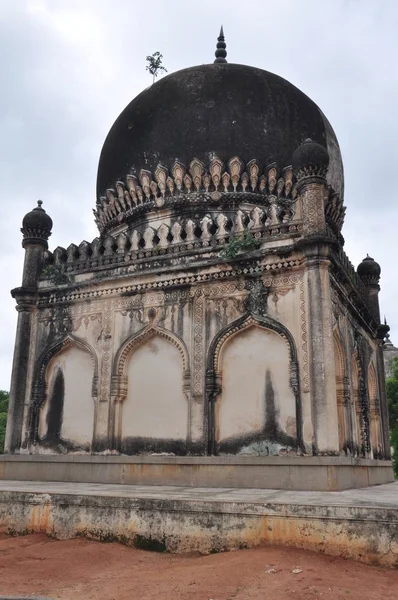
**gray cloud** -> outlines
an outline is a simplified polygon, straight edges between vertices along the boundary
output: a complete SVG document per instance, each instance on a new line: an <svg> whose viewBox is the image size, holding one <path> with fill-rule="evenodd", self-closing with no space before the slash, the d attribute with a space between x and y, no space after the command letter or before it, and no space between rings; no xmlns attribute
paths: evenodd
<svg viewBox="0 0 398 600"><path fill-rule="evenodd" d="M0 388L8 389L17 314L8 290L20 285L23 259L19 230L22 217L40 197L54 221L54 232L50 242L51 248L95 237L96 231L91 214L95 201L96 170L101 147L110 126L127 103L152 82L145 70L145 55L160 49L169 72L189 66L212 61L219 25L223 23L227 40L229 61L250 64L275 72L298 86L320 106L334 127L340 142L345 166L347 219L344 231L347 252L355 265L369 252L382 264L382 287L381 304L392 328L392 338L398 339L398 314L395 308L398 285L395 275L395 232L398 215L394 178L396 157L398 86L396 72L398 5L394 0L281 0L274 2L251 0L244 2L203 0L199 3L153 0L150 5L133 0L22 0L0 4L0 81L2 92L0 99L0 171L2 194L2 215L0 264L1 272L0 307L2 318L2 335L0 339Z"/></svg>

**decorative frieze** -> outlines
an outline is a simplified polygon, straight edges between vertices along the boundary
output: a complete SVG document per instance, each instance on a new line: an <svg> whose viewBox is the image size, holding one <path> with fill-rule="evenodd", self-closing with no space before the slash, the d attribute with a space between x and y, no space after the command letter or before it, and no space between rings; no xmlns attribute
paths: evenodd
<svg viewBox="0 0 398 600"><path fill-rule="evenodd" d="M103 289L80 290L65 290L44 296L39 301L39 306L90 299L96 299L105 296L117 296L122 294L138 292L144 292L148 290L160 290L188 284L226 279L263 272L273 272L290 268L299 267L300 261L296 259L294 260L287 260L280 259L263 265L257 264L250 267L223 270L206 273L197 273L192 275L186 276L181 275L174 278L166 278L144 283L139 283Z"/></svg>
<svg viewBox="0 0 398 600"><path fill-rule="evenodd" d="M153 174L144 168L137 174L127 174L125 180L115 182L115 189L107 189L105 195L98 199L94 214L97 225L101 233L120 224L124 220L135 214L140 214L145 206L149 209L168 205L172 206L177 201L183 199L184 203L198 203L217 201L224 196L226 202L235 200L255 202L257 197L265 199L269 196L275 195L280 201L285 200L294 201L297 196L292 167L287 167L279 173L277 166L273 164L263 169L258 161L253 159L246 164L237 156L230 159L226 165L214 154L207 167L195 157L187 167L176 159L170 169L162 164L158 165Z"/></svg>

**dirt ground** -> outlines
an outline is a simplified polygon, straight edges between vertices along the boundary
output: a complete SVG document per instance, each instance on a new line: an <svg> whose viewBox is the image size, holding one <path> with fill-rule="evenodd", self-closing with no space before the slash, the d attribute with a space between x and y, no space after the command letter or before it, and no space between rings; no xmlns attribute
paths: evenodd
<svg viewBox="0 0 398 600"><path fill-rule="evenodd" d="M55 599L70 600L154 600L260 600L309 600L321 598L325 600L396 600L398 596L398 571L374 567L343 559L330 557L306 551L277 547L269 547L204 556L161 554L139 550L112 543L107 544L80 539L57 541L40 534L21 537L0 536L0 595L40 595Z"/></svg>

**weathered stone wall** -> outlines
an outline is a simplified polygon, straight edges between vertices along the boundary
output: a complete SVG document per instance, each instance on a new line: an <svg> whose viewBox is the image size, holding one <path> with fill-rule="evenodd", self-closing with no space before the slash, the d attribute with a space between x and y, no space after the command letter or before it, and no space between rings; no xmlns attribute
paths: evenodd
<svg viewBox="0 0 398 600"><path fill-rule="evenodd" d="M250 453L261 455L294 453L349 454L379 458L385 455L380 399L382 395L378 373L377 342L344 305L342 292L330 287L328 260L292 253L287 262L275 254L233 269L225 263L186 272L180 277L145 275L139 276L101 280L50 296L44 294L38 310L33 311L22 446L33 452L170 452L175 454ZM58 408L59 418L50 410L57 394L63 396ZM359 364L363 372L361 387L356 372ZM322 406L316 398L322 389Z"/></svg>
<svg viewBox="0 0 398 600"><path fill-rule="evenodd" d="M216 402L228 417L220 419L214 424L216 441L229 440L223 451L238 453L250 443L260 440L253 451L260 454L299 451L298 440L301 436L301 417L296 413L298 401L306 422L310 422L308 363L306 343L306 316L303 276L298 259L289 261L295 268L276 261L270 264L281 274L271 274L269 261L257 266L258 274L256 278L242 269L231 278L231 268L224 272L214 268L170 282L165 291L157 291L158 283L153 277L135 278L133 290L129 280L108 281L84 288L84 296L73 292L51 304L43 302L41 308L35 312L29 369L31 400L37 407L37 416L32 415L32 408L25 410L24 431L25 447L41 452L66 450L79 452L90 449L95 451L204 453L208 451L209 436L208 407L209 397L205 385L210 349L217 335L241 318L257 310L272 323L240 324L234 338L219 347L221 359L218 376L222 384ZM58 438L47 434L49 409L58 373L64 380L57 385L64 389L62 419ZM246 370L251 361L243 357L240 367L233 356L237 344L249 345L257 359L257 379ZM262 305L250 308L248 304L258 277L261 276ZM240 440L241 416L234 414L238 405L247 414L246 439ZM277 327L285 328L290 336L295 355L292 367L291 348ZM237 389L231 378L240 377L241 391ZM297 381L296 390L292 389L292 368ZM70 415L78 422L74 432ZM257 407L252 415L248 407L252 404ZM88 408L87 395L91 398L92 408ZM224 430L220 439L217 432Z"/></svg>
<svg viewBox="0 0 398 600"><path fill-rule="evenodd" d="M337 399L339 421L339 449L357 456L370 456L374 458L389 457L386 405L384 378L381 360L382 347L381 340L374 337L364 321L355 314L343 287L333 279L332 297L334 353L335 357Z"/></svg>
<svg viewBox="0 0 398 600"><path fill-rule="evenodd" d="M128 545L159 551L209 553L274 544L307 549L389 567L398 567L398 537L396 485L384 486L381 494L365 490L339 494L339 502L332 501L327 493L290 492L270 490L244 490L206 491L193 489L189 493L171 488L157 488L152 492L147 488L123 487L110 496L108 488L104 493L100 485L95 492L85 486L74 486L72 494L68 484L41 484L39 489L33 484L7 486L6 481L0 494L0 531L12 535L40 532L62 539L81 536L102 541L118 541Z"/></svg>
<svg viewBox="0 0 398 600"><path fill-rule="evenodd" d="M343 209L331 191L326 188L320 172L305 175L294 197L284 197L282 184L276 196L233 198L230 193L176 197L168 208L156 211L149 203L134 211L134 220L116 223L110 235L46 254L48 273L43 275L30 305L25 337L29 348L23 406L18 403L18 430L12 450L37 453L59 452L136 453L285 455L290 454L349 455L380 458L386 455L386 418L382 415L383 396L375 328L361 294L360 283L341 247L336 253ZM228 249L249 234L249 248L229 258ZM270 190L277 184L276 171L270 170ZM338 278L342 272L349 283Z"/></svg>

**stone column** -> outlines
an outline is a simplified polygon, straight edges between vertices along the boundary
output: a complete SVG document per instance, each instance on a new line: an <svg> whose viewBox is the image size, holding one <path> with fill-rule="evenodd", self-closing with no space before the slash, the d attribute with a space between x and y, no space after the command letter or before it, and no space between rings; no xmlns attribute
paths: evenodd
<svg viewBox="0 0 398 600"><path fill-rule="evenodd" d="M319 144L307 139L293 154L293 166L297 181L297 188L302 209L303 227L303 238L298 245L302 248L305 259L305 270L306 292L308 304L308 320L310 371L310 390L314 433L313 450L315 454L339 454L338 420L333 337L332 309L329 270L330 266L329 255L331 240L327 237L325 214L325 203L328 196L326 177L329 160L327 150Z"/></svg>
<svg viewBox="0 0 398 600"><path fill-rule="evenodd" d="M41 207L41 201L39 201L38 206L24 217L21 231L23 235L22 245L25 250L25 257L21 287L15 289L11 292L17 303L18 318L10 390L10 396L5 445L5 453L19 452L21 446L24 410L26 394L28 367L30 349L32 318L32 312L37 303L37 294L38 280L44 263L44 253L48 246L47 241L51 234L52 220Z"/></svg>

